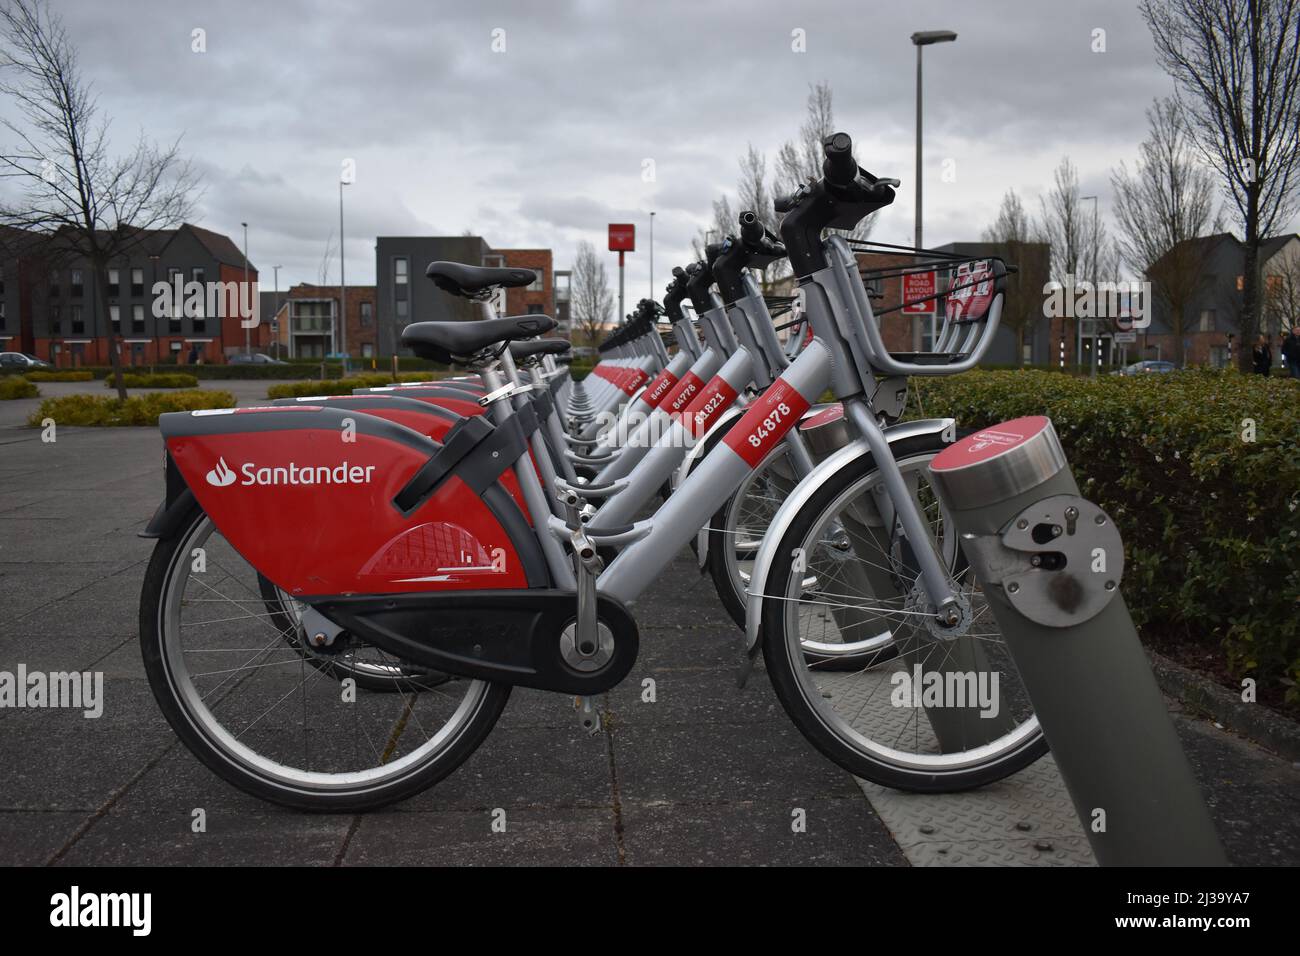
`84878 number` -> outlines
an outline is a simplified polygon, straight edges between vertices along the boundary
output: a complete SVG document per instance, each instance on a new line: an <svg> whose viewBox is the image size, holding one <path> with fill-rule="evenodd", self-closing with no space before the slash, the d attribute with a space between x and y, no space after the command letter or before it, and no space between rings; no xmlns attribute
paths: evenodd
<svg viewBox="0 0 1300 956"><path fill-rule="evenodd" d="M772 413L761 421L756 430L748 436L749 443L755 448L760 447L764 439L772 435L777 425L789 415L791 411L790 407L785 403L780 403L775 406Z"/></svg>

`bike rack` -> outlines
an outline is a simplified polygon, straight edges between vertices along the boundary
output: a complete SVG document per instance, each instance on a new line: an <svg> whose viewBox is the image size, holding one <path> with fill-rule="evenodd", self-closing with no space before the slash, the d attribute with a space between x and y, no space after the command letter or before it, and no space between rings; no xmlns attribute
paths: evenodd
<svg viewBox="0 0 1300 956"><path fill-rule="evenodd" d="M1112 521L1101 509L1081 497L1052 424L1046 417L1027 417L983 429L946 448L930 464L932 482L1005 639L1098 861L1103 865L1226 865L1225 857L1119 589L1123 568L1123 543Z"/></svg>

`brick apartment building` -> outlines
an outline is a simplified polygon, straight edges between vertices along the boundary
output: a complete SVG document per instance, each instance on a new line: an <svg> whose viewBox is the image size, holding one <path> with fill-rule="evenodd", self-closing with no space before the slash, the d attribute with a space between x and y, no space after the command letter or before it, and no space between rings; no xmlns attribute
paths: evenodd
<svg viewBox="0 0 1300 956"><path fill-rule="evenodd" d="M377 317L376 346L380 355L405 354L398 345L402 328L411 322L471 320L479 315L474 303L442 293L425 275L426 265L435 260L455 261L476 265L532 268L537 273L538 279L528 287L507 290L506 314L542 313L555 316L555 279L551 251L546 249L494 249L480 236L454 236L450 237L379 237L376 242L376 274L375 305Z"/></svg>
<svg viewBox="0 0 1300 956"><path fill-rule="evenodd" d="M245 348L246 330L241 326L240 295L255 309L257 271L229 237L187 223L175 229L142 232L129 253L109 264L107 278L108 312L104 312L94 270L85 258L58 252L55 240L10 229L0 236L0 349L30 353L59 367L109 364L114 341L126 366L188 361L193 355L205 362L219 362ZM212 288L212 293L194 297L191 308L185 308L189 293L167 302L155 293L155 283L178 281ZM262 350L270 341L270 327L265 323L246 331L249 347ZM252 290L242 293L245 276Z"/></svg>
<svg viewBox="0 0 1300 956"><path fill-rule="evenodd" d="M280 295L279 308L270 316L263 316L273 331L272 354L284 360L315 360L335 352L341 345L334 338L339 324L340 302L340 287L309 284L297 284ZM370 359L377 357L376 286L348 286L346 292L346 350L352 358Z"/></svg>

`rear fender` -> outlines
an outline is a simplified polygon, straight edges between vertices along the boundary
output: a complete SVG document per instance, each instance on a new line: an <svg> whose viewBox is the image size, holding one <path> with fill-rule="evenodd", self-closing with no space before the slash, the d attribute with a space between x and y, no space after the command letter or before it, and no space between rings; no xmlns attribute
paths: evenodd
<svg viewBox="0 0 1300 956"><path fill-rule="evenodd" d="M395 502L419 472L423 475L444 446L401 424L371 415L349 415L346 409L298 405L161 415L160 422L168 452L168 501L148 529L174 528L185 488L235 550L264 576L294 597L329 595L545 587L550 580L537 538L499 482L489 481L476 493L483 469L469 457L451 467L429 493L400 507ZM342 439L351 417L354 441Z"/></svg>

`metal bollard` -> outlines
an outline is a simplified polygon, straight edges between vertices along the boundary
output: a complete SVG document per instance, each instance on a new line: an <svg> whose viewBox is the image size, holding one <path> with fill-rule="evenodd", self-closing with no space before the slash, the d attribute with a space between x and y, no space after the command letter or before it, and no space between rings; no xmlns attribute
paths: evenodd
<svg viewBox="0 0 1300 956"><path fill-rule="evenodd" d="M961 542L1016 665L1098 861L1103 865L1226 865L1226 859L1119 590L1123 566L1122 540L1107 514L1081 497L1050 419L1029 416L984 429L946 448L931 463L932 484L961 537Z"/></svg>

